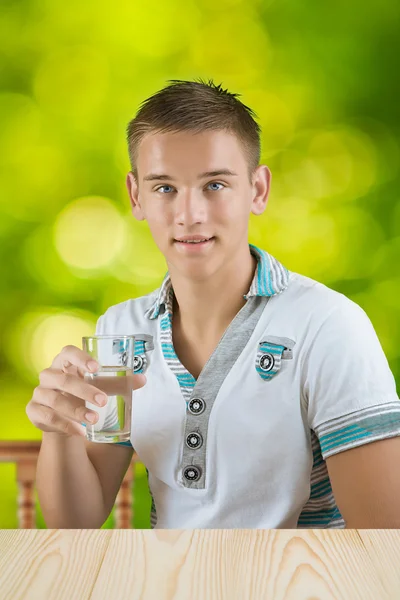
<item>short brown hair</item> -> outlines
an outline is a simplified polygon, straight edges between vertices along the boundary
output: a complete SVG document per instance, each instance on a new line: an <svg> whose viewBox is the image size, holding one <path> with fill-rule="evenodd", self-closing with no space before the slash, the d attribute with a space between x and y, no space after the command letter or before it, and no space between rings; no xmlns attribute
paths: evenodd
<svg viewBox="0 0 400 600"><path fill-rule="evenodd" d="M207 130L225 130L235 134L243 146L249 162L250 174L259 164L261 151L260 144L260 128L255 120L257 116L254 111L242 103L238 98L239 94L230 93L219 85L215 85L212 80L205 82L200 79L192 81L170 80L168 85L147 99L143 101L136 115L129 123L127 127L127 140L132 171L137 179L137 150L142 139L148 132L167 132L190 131L197 133Z"/></svg>

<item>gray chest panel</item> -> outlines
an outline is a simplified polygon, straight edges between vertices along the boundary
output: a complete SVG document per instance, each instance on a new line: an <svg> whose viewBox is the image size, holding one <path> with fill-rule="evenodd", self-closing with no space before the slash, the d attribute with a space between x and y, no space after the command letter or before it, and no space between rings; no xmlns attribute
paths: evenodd
<svg viewBox="0 0 400 600"><path fill-rule="evenodd" d="M181 481L185 487L197 489L204 489L206 476L206 458L208 423L215 400L222 384L248 342L267 304L269 297L254 296L249 299L230 324L212 355L202 371L191 394L187 405L187 409L182 460Z"/></svg>

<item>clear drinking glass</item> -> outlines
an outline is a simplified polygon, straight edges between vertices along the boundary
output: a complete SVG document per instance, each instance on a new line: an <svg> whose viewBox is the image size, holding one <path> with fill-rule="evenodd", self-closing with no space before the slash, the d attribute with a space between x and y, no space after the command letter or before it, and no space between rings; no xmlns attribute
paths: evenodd
<svg viewBox="0 0 400 600"><path fill-rule="evenodd" d="M106 335L82 337L83 350L97 361L99 365L98 371L94 373L87 372L84 376L84 380L108 395L108 402L103 408L89 402L85 403L87 408L94 410L99 414L98 421L92 425L86 424L86 438L93 442L114 443L129 441L131 430L132 398L135 336Z"/></svg>

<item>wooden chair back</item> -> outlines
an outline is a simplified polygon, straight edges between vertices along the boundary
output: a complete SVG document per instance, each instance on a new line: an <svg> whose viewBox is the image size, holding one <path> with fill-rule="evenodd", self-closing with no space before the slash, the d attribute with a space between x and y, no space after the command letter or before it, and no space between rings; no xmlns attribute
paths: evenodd
<svg viewBox="0 0 400 600"><path fill-rule="evenodd" d="M36 467L41 441L0 441L0 462L14 463L16 467L16 476L18 491L16 506L19 529L36 529L35 491ZM132 528L133 516L134 470L134 466L138 459L134 452L131 464L125 476L116 499L114 515L115 519L115 529L127 529Z"/></svg>

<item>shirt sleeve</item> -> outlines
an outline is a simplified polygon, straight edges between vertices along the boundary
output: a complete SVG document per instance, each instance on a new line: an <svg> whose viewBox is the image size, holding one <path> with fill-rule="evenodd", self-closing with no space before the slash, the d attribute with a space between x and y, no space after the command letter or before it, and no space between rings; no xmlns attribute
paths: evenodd
<svg viewBox="0 0 400 600"><path fill-rule="evenodd" d="M362 308L343 295L343 300L327 316L314 337L303 363L303 391L306 403L309 427L317 434L323 459L345 450L375 441L400 435L400 401L397 395L395 380L372 323Z"/></svg>
<svg viewBox="0 0 400 600"><path fill-rule="evenodd" d="M98 318L96 326L96 335L107 335L105 323L105 315L103 315ZM127 447L134 448L133 447L130 441L126 441L122 442L118 442L114 445L119 445Z"/></svg>

